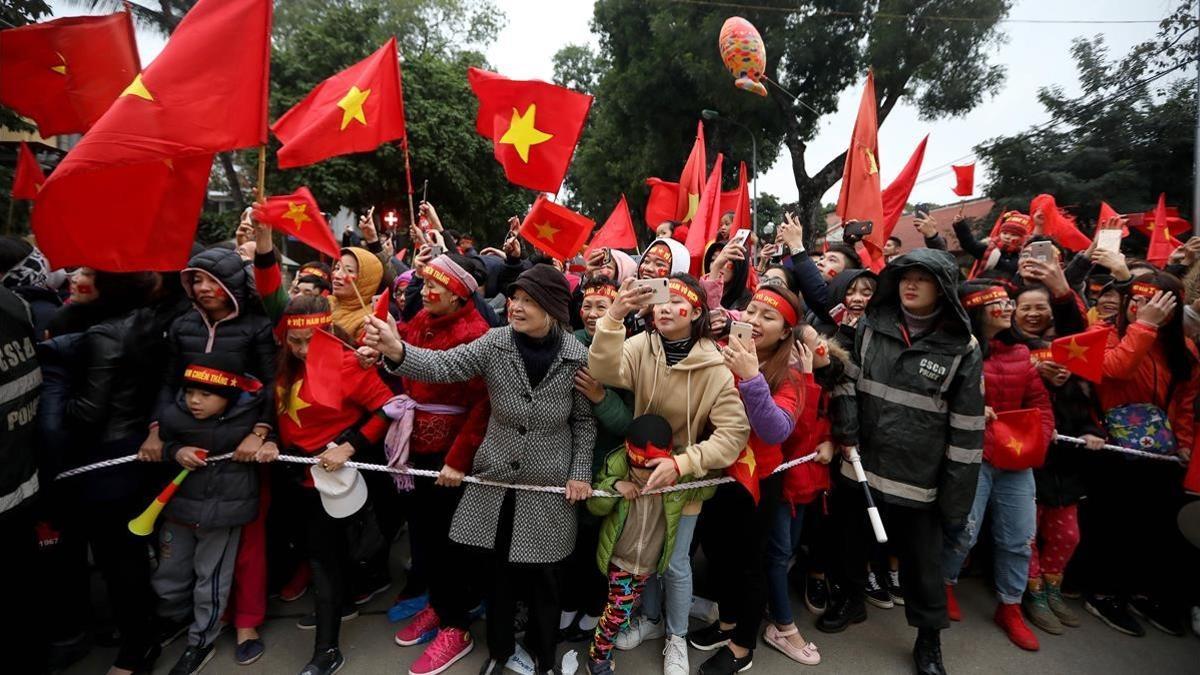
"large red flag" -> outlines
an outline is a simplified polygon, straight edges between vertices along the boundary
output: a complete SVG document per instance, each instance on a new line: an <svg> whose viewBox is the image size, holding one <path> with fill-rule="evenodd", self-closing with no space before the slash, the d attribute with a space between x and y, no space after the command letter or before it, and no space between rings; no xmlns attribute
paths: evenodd
<svg viewBox="0 0 1200 675"><path fill-rule="evenodd" d="M882 260L881 252L886 239L882 225L884 221L879 172L878 131L873 73L869 73L857 116L850 144L846 154L842 183L836 210L843 223L851 220L870 221L874 224L873 231L862 240L872 259Z"/></svg>
<svg viewBox="0 0 1200 675"><path fill-rule="evenodd" d="M1160 268L1164 267L1170 255L1181 243L1172 236L1169 229L1165 201L1165 193L1161 193L1154 213L1154 221L1150 226L1150 240L1146 258L1150 262Z"/></svg>
<svg viewBox="0 0 1200 675"><path fill-rule="evenodd" d="M32 218L39 245L55 267L83 265L108 271L177 270L186 265L205 195L213 156L217 152L265 144L267 131L267 92L272 6L271 0L200 0L179 24L161 53L145 71L133 79L109 109L57 167L40 192Z"/></svg>
<svg viewBox="0 0 1200 675"><path fill-rule="evenodd" d="M682 187L677 194L675 215L672 219L689 225L697 213L701 193L705 185L705 172L707 164L704 134L702 121L698 121L696 136L690 153L681 172L678 185Z"/></svg>
<svg viewBox="0 0 1200 675"><path fill-rule="evenodd" d="M631 249L636 248L637 242L630 213L624 193L621 198L604 224L597 232L588 246L587 252L599 247L623 249Z"/></svg>
<svg viewBox="0 0 1200 675"><path fill-rule="evenodd" d="M692 267L696 269L708 243L714 240L719 227L720 213L719 203L723 157L719 152L716 161L701 194L696 211L685 242L692 260Z"/></svg>
<svg viewBox="0 0 1200 675"><path fill-rule="evenodd" d="M532 208L520 226L518 233L535 246L558 260L566 261L575 256L585 244L594 227L594 221L551 201L543 195L539 195Z"/></svg>
<svg viewBox="0 0 1200 675"><path fill-rule="evenodd" d="M644 214L646 227L653 231L660 224L665 221L676 220L676 211L679 192L679 183L665 181L653 177L646 179L645 184L651 188ZM739 195L737 190L720 192L719 207L721 213L738 211ZM748 200L744 205L746 217L750 216Z"/></svg>
<svg viewBox="0 0 1200 675"><path fill-rule="evenodd" d="M508 180L517 185L544 192L556 193L561 186L593 100L592 96L538 80L512 80L495 73L475 68L468 68L468 81L479 102L475 128L479 134L493 141L495 158L503 167Z"/></svg>
<svg viewBox="0 0 1200 675"><path fill-rule="evenodd" d="M734 218L730 228L729 236L742 229L748 229L752 227L752 216L750 212L750 203L747 179L747 168L743 160L739 165L739 186L734 192L734 204L732 209L726 209L724 199L719 199L719 208L718 221L727 211L732 210L734 214Z"/></svg>
<svg viewBox="0 0 1200 675"><path fill-rule="evenodd" d="M1190 232L1192 228L1190 222L1181 217L1177 207L1166 206L1165 213L1169 233L1175 237L1182 236ZM1155 211L1151 210L1140 214L1132 214L1129 220L1131 226L1150 237L1155 219Z"/></svg>
<svg viewBox="0 0 1200 675"><path fill-rule="evenodd" d="M1107 325L1102 325L1080 333L1055 339L1051 344L1051 354L1054 361L1064 366L1071 372L1092 382L1099 383L1102 377L1104 354L1110 329Z"/></svg>
<svg viewBox="0 0 1200 675"><path fill-rule="evenodd" d="M326 330L317 327L313 332L308 348L305 363L305 373L309 391L315 402L330 408L340 408L343 403L342 380L342 367L345 347L342 341Z"/></svg>
<svg viewBox="0 0 1200 675"><path fill-rule="evenodd" d="M881 198L883 213L884 242L891 236L895 226L901 216L915 183L921 167L928 139L928 134L919 144L900 173L881 193Z"/></svg>
<svg viewBox="0 0 1200 675"><path fill-rule="evenodd" d="M38 193L47 180L36 158L26 143L22 141L19 145L17 165L14 174L14 178L11 195L13 199L24 199L31 200L36 199Z"/></svg>
<svg viewBox="0 0 1200 675"><path fill-rule="evenodd" d="M334 259L340 258L340 249L323 214L309 189L303 186L290 195L274 196L267 198L261 209L256 209L253 215L255 219L298 239L314 249Z"/></svg>
<svg viewBox="0 0 1200 675"><path fill-rule="evenodd" d="M276 121L271 129L283 144L278 153L279 168L288 168L306 165L334 156L373 150L383 143L406 137L403 97L395 38L393 37L371 55L320 83L305 98Z"/></svg>
<svg viewBox="0 0 1200 675"><path fill-rule="evenodd" d="M971 196L974 192L974 178L975 162L969 164L960 166L955 165L951 167L955 175L956 181L956 185L951 189L955 194L962 197Z"/></svg>
<svg viewBox="0 0 1200 675"><path fill-rule="evenodd" d="M0 103L33 120L43 137L86 131L98 120L141 69L129 12L118 12L110 15L71 17L0 31Z"/></svg>

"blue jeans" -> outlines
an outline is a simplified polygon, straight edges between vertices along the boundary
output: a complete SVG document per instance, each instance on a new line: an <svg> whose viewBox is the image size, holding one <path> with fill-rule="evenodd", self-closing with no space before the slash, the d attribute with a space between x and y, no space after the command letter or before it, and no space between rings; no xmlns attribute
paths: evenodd
<svg viewBox="0 0 1200 675"><path fill-rule="evenodd" d="M965 526L945 530L943 553L943 574L947 584L956 584L963 563L976 542L985 514L990 507L995 548L994 557L994 573L997 595L1002 604L1016 604L1020 602L1028 580L1028 568L1031 555L1031 543L1036 531L1035 485L1032 470L1008 471L996 468L986 461L981 466L974 502Z"/></svg>
<svg viewBox="0 0 1200 675"><path fill-rule="evenodd" d="M665 575L653 575L647 582L642 599L642 612L645 617L656 622L661 619L665 603L666 631L668 635L685 636L688 630L693 584L690 550L699 514L680 516L673 550Z"/></svg>
<svg viewBox="0 0 1200 675"><path fill-rule="evenodd" d="M783 502L778 505L772 519L767 549L766 572L768 584L768 604L770 620L776 624L786 626L794 621L790 599L788 577L788 566L800 541L805 505L795 505L795 515L792 514L793 505Z"/></svg>

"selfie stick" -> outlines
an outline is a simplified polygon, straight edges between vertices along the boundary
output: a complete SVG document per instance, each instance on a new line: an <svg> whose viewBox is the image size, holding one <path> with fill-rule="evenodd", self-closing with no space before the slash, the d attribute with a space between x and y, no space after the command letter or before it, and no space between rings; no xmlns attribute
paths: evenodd
<svg viewBox="0 0 1200 675"><path fill-rule="evenodd" d="M856 447L849 448L848 460L853 468L857 482L862 485L867 505L867 511L877 542L882 544L887 542L888 538L881 519L878 509L875 504L861 464L860 456Z"/></svg>

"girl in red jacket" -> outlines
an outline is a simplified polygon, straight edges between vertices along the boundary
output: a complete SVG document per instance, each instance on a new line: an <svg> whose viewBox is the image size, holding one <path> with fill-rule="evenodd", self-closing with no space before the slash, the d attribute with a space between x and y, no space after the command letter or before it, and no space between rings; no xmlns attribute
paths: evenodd
<svg viewBox="0 0 1200 675"><path fill-rule="evenodd" d="M1087 568L1085 609L1116 630L1139 637L1144 631L1129 609L1165 632L1182 636L1184 608L1179 604L1179 585L1185 572L1182 563L1189 551L1175 524L1176 513L1182 504L1184 468L1174 462L1148 460L1098 453L1092 460L1083 540L1089 551L1088 559L1100 562ZM1181 282L1170 273L1154 272L1135 279L1122 300L1116 325L1110 333L1098 393L1111 442L1147 451L1189 458L1195 435L1194 408L1200 386L1196 345L1183 334L1181 304L1185 297Z"/></svg>
<svg viewBox="0 0 1200 675"><path fill-rule="evenodd" d="M986 428L982 463L974 502L965 527L946 530L943 569L947 587L948 614L953 621L962 619L953 591L964 561L975 543L985 515L990 512L995 547L994 572L998 603L994 619L1016 645L1027 650L1038 650L1038 641L1021 616L1021 600L1027 585L1032 540L1036 529L1035 484L1032 469L1006 470L998 467L1001 453L1021 452L1015 438L1001 438L993 423L999 413L1034 408L1040 413L1042 453L1054 435L1054 417L1048 394L1031 360L1029 349L1018 341L1011 329L1014 304L1006 289L991 282L979 280L965 283L959 290L959 297L970 318L974 337L980 342L984 360L984 383ZM946 451L953 454L957 449L951 445Z"/></svg>

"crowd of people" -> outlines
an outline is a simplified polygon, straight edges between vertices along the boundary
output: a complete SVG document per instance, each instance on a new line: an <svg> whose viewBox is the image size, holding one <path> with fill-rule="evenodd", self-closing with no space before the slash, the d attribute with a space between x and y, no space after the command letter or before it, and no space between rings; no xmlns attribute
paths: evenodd
<svg viewBox="0 0 1200 675"><path fill-rule="evenodd" d="M820 640L793 607L802 604L818 632L837 633L868 619L867 607L901 607L917 634L911 657L918 674L944 674L940 633L955 621L979 621L959 608L954 587L965 569L988 570L996 595L995 623L1017 647L1029 650L1087 620L1074 604L1118 632L1141 636L1144 622L1173 636L1200 629L1197 554L1175 522L1200 479L1186 464L1197 442L1200 236L1181 245L1163 268L1097 246L1071 253L1043 233L1046 209L1003 213L989 236L979 240L961 217L951 224L970 263L960 267L931 217L917 215L925 246L906 251L892 239L882 271L868 269L852 241L807 249L804 227L789 215L770 241L733 236L729 213L695 277L684 225L662 222L644 253L598 248L568 263L546 257L511 231L499 248L475 249L473 237L445 229L432 205L420 205L430 229L413 228L411 260L367 215L335 261L305 263L286 279L269 230L247 213L233 242L196 250L181 272L115 273L91 269L53 270L32 242L13 236L0 239L0 409L8 426L0 444L0 528L21 625L13 628L35 672L63 668L97 641L118 648L109 675L148 672L170 641L187 635L172 675L195 674L214 658L216 637L232 623L237 664L255 663L268 647L260 634L270 596L292 603L311 591L314 610L296 625L314 633L312 654L300 675L331 675L347 664L338 633L363 605L396 585L394 642L417 651L410 675L446 672L475 648L471 625L486 616L486 675L524 658L531 672L557 672L560 643L577 643L589 674L612 673L622 650L661 645L664 675L685 675L698 655L702 675L744 672L762 642L801 665L821 664ZM1103 330L1102 375L1086 379L1053 358L1053 339ZM113 625L97 635L87 603L92 563L107 586ZM175 486L149 538L132 533L130 525L169 481ZM1022 412L1041 447L1014 450L999 421ZM406 540L410 563L397 579L389 567L391 548ZM138 459L55 480L61 471L134 455ZM1157 461L1105 449L1125 446L1178 461ZM888 541L874 537L868 506L877 507ZM359 470L347 462L388 466L393 472Z"/></svg>

